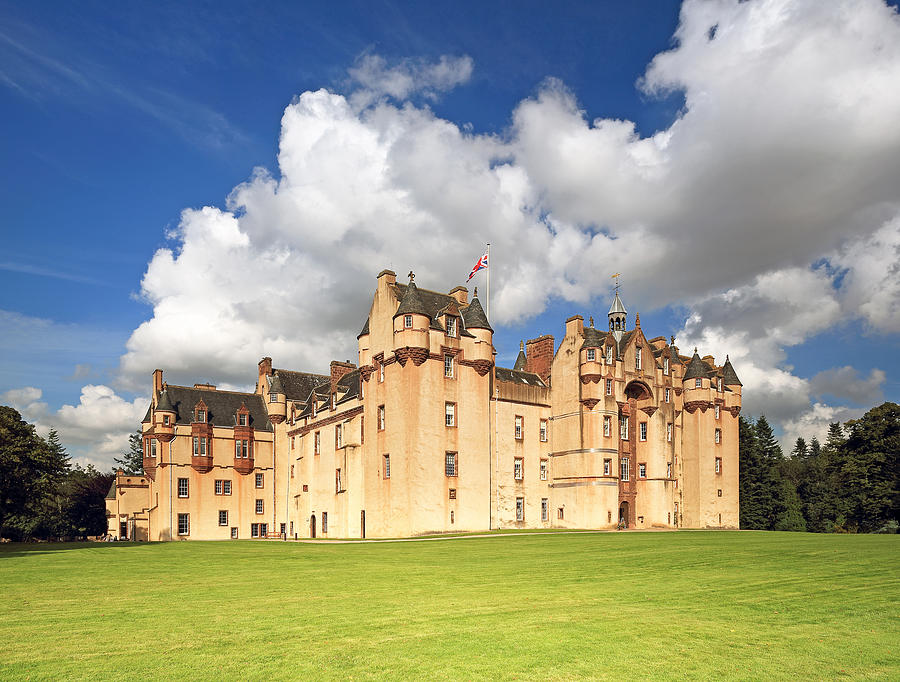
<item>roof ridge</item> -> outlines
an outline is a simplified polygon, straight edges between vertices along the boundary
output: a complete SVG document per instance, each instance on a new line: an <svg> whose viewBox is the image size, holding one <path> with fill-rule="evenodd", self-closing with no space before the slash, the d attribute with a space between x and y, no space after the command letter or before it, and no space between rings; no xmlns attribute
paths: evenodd
<svg viewBox="0 0 900 682"><path fill-rule="evenodd" d="M256 396L262 397L257 392L249 392L233 391L222 389L207 389L171 384L167 384L167 388L178 388L195 391L199 391L210 394L220 394L225 393L237 395Z"/></svg>

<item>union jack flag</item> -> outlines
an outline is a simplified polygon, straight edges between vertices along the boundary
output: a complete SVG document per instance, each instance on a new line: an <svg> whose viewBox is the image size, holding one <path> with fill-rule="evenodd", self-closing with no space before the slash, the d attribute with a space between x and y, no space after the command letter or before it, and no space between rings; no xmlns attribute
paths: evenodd
<svg viewBox="0 0 900 682"><path fill-rule="evenodd" d="M488 262L488 252L486 251L482 257L478 260L469 275L467 282L471 280L478 271L488 268L489 263Z"/></svg>

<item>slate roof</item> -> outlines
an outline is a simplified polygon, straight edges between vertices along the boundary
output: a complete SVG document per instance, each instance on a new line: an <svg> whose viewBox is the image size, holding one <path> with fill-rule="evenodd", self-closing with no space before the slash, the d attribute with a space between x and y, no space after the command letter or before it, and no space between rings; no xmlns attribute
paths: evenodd
<svg viewBox="0 0 900 682"><path fill-rule="evenodd" d="M527 362L527 357L524 351L524 343L520 341L520 349L516 360L513 369L519 371L524 370L526 366Z"/></svg>
<svg viewBox="0 0 900 682"><path fill-rule="evenodd" d="M278 374L273 372L273 375L269 382L269 393L277 393L284 394L284 389L282 383Z"/></svg>
<svg viewBox="0 0 900 682"><path fill-rule="evenodd" d="M395 318L401 315L410 314L417 314L426 315L430 318L435 317L437 310L430 311L426 308L424 303L418 292L418 288L414 282L410 282L403 294L398 308L393 318Z"/></svg>
<svg viewBox="0 0 900 682"><path fill-rule="evenodd" d="M105 499L116 499L116 480L114 479L111 484L109 491L106 495Z"/></svg>
<svg viewBox="0 0 900 682"><path fill-rule="evenodd" d="M274 369L273 372L280 380L287 400L305 402L313 388L323 382L330 382L330 375L326 375L293 371L281 369Z"/></svg>
<svg viewBox="0 0 900 682"><path fill-rule="evenodd" d="M477 297L472 299L471 303L466 307L462 309L461 314L467 329L473 329L475 328L486 329L493 332L493 330L489 323L486 315Z"/></svg>
<svg viewBox="0 0 900 682"><path fill-rule="evenodd" d="M627 312L619 296L617 291L613 302L609 310L609 314L613 314L618 313L623 314L627 313Z"/></svg>
<svg viewBox="0 0 900 682"><path fill-rule="evenodd" d="M742 386L742 384L738 378L727 355L726 357L726 361L723 367L723 383L725 386L732 385L737 385Z"/></svg>
<svg viewBox="0 0 900 682"><path fill-rule="evenodd" d="M495 369L497 381L515 383L543 388L547 388L547 386L540 377L539 375L533 373L520 370L497 367Z"/></svg>
<svg viewBox="0 0 900 682"><path fill-rule="evenodd" d="M157 404L157 410L166 411L170 411L174 412L175 410L168 395L168 391L164 388L160 393L159 400Z"/></svg>
<svg viewBox="0 0 900 682"><path fill-rule="evenodd" d="M259 430L271 431L272 427L263 399L257 394L215 390L204 390L178 386L168 385L167 391L176 415L175 424L192 424L194 406L202 399L207 407L207 419L213 426L230 427L235 426L235 416L242 403L249 409L249 426Z"/></svg>
<svg viewBox="0 0 900 682"><path fill-rule="evenodd" d="M687 380L697 378L706 378L715 374L715 370L710 367L707 363L703 361L695 349L695 351L686 369L683 380Z"/></svg>
<svg viewBox="0 0 900 682"><path fill-rule="evenodd" d="M459 335L467 337L474 337L471 333L466 330L467 323L463 306L459 305L454 297L436 292L418 288L413 282L409 285L397 284L391 285L400 304L394 318L399 315L417 311L403 310L409 286L415 287L415 293L418 299L418 303L413 302L408 305L421 305L421 309L417 313L429 316L431 320L430 328L443 331L443 326L437 322L437 317L447 306L452 304L462 309L462 328ZM483 328L492 329L488 326ZM487 323L486 316L484 322Z"/></svg>
<svg viewBox="0 0 900 682"><path fill-rule="evenodd" d="M339 397L337 404L341 404L359 397L360 375L359 369L355 369L341 377L337 383L337 389ZM340 395L342 391L346 391L342 396Z"/></svg>
<svg viewBox="0 0 900 682"><path fill-rule="evenodd" d="M584 337L584 341L580 349L591 348L599 348L603 346L607 336L608 332L602 332L592 327L588 327L583 329Z"/></svg>
<svg viewBox="0 0 900 682"><path fill-rule="evenodd" d="M367 317L364 325L361 331L357 336L358 340L361 337L370 333L369 327L370 321L368 317Z"/></svg>

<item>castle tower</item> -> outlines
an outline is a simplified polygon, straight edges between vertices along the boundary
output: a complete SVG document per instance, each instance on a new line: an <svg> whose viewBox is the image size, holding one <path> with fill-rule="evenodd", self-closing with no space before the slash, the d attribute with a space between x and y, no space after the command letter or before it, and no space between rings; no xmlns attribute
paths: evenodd
<svg viewBox="0 0 900 682"><path fill-rule="evenodd" d="M622 337L626 329L627 312L619 296L618 289L618 285L615 294L614 300L609 310L608 316L609 320L609 329L612 333L617 343L621 342Z"/></svg>

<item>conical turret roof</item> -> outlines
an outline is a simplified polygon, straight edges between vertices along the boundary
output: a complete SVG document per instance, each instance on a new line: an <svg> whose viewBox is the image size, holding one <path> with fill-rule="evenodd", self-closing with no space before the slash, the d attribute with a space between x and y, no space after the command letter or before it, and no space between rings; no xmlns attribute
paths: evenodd
<svg viewBox="0 0 900 682"><path fill-rule="evenodd" d="M369 324L370 326L370 321L368 317L367 318L363 327L357 338L359 338L370 333Z"/></svg>
<svg viewBox="0 0 900 682"><path fill-rule="evenodd" d="M513 369L520 371L525 370L527 362L527 358L524 349L524 342L520 342L520 349L516 360Z"/></svg>
<svg viewBox="0 0 900 682"><path fill-rule="evenodd" d="M280 377L276 372L270 381L269 392L272 393L284 394L285 393Z"/></svg>
<svg viewBox="0 0 900 682"><path fill-rule="evenodd" d="M709 368L699 355L696 348L695 349L694 353L685 371L683 379L686 380L697 378L704 378L708 376Z"/></svg>
<svg viewBox="0 0 900 682"><path fill-rule="evenodd" d="M737 385L742 386L741 382L738 378L727 355L726 357L726 361L723 367L723 385Z"/></svg>
<svg viewBox="0 0 900 682"><path fill-rule="evenodd" d="M161 411L176 412L176 411L169 398L167 389L163 389L160 393L159 399L157 403L156 410Z"/></svg>
<svg viewBox="0 0 900 682"><path fill-rule="evenodd" d="M627 312L619 296L618 291L616 291L614 300L609 310L609 314L626 314Z"/></svg>
<svg viewBox="0 0 900 682"><path fill-rule="evenodd" d="M461 312L467 330L476 328L485 329L493 332L486 315L477 297L474 297L468 307Z"/></svg>
<svg viewBox="0 0 900 682"><path fill-rule="evenodd" d="M416 314L425 315L431 318L419 294L415 283L411 281L409 284L396 312L394 317L407 314Z"/></svg>

